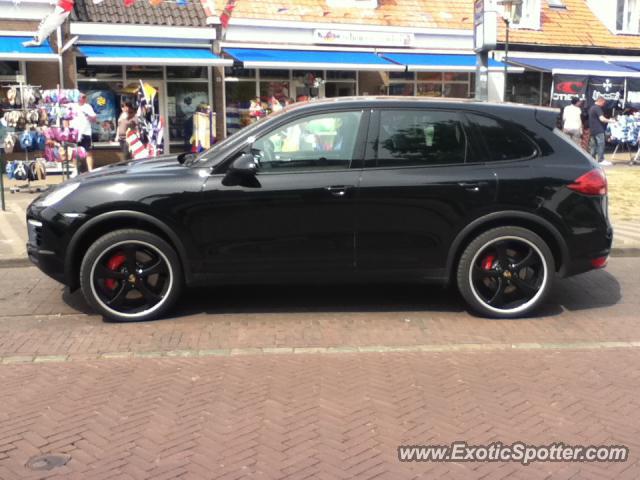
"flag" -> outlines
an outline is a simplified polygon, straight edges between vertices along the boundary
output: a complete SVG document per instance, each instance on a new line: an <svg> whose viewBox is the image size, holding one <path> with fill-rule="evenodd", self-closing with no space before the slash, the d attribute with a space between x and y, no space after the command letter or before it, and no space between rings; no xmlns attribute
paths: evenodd
<svg viewBox="0 0 640 480"><path fill-rule="evenodd" d="M228 0L224 9L220 17L221 24L224 32L226 33L226 29L227 29L234 9L236 5L236 0Z"/></svg>
<svg viewBox="0 0 640 480"><path fill-rule="evenodd" d="M40 45L60 26L61 26L70 14L74 6L74 0L58 0L58 1L53 11L40 22L38 29L34 36L33 40L23 42L23 46L27 47Z"/></svg>

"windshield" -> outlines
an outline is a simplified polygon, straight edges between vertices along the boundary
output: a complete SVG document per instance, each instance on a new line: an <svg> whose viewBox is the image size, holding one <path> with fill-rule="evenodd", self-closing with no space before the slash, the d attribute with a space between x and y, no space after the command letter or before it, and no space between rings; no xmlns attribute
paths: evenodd
<svg viewBox="0 0 640 480"><path fill-rule="evenodd" d="M194 159L192 163L201 163L213 160L221 152L230 148L234 148L251 136L252 132L262 125L275 119L288 110L288 107L278 112L272 113L265 117L260 119L254 123L239 130L220 142L217 143L208 150L202 153Z"/></svg>

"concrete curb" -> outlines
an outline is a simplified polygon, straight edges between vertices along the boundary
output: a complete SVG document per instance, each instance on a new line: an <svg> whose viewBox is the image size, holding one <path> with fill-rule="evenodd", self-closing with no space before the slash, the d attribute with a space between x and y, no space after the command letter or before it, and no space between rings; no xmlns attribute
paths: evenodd
<svg viewBox="0 0 640 480"><path fill-rule="evenodd" d="M11 258L0 258L0 269L5 268L19 268L33 266L33 263L26 257L15 257ZM611 252L611 257L640 257L640 246L634 247L613 248Z"/></svg>

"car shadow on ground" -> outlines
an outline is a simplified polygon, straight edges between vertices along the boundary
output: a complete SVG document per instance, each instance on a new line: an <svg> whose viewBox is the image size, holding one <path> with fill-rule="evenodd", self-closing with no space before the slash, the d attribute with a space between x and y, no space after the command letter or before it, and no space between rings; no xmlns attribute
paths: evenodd
<svg viewBox="0 0 640 480"><path fill-rule="evenodd" d="M466 305L455 288L445 288L438 286L418 284L376 284L372 285L259 285L225 286L206 288L191 288L184 291L178 303L165 318L167 319L185 317L201 314L241 314L298 313L417 312L467 313ZM617 304L622 298L621 288L616 278L603 269L568 279L557 279L545 303L528 320L560 315L566 310L575 311L607 307ZM71 293L66 290L62 297L68 305L77 311L88 314L94 313L87 304L79 291Z"/></svg>

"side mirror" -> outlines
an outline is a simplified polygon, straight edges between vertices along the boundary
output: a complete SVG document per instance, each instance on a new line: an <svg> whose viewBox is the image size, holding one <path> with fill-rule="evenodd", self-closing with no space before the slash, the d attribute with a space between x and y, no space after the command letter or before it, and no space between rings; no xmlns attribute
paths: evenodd
<svg viewBox="0 0 640 480"><path fill-rule="evenodd" d="M178 155L177 159L180 164L184 164L187 161L191 161L196 155L192 153L188 152L185 152Z"/></svg>
<svg viewBox="0 0 640 480"><path fill-rule="evenodd" d="M258 169L258 164L255 159L253 154L249 153L243 153L237 158L233 161L229 169L230 172L243 175L255 175Z"/></svg>

